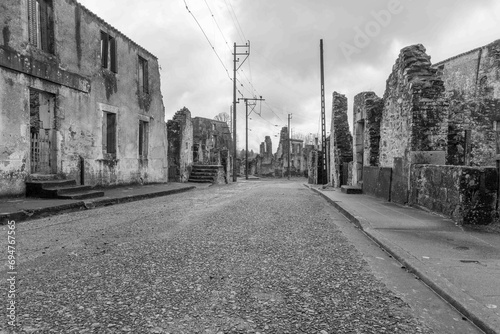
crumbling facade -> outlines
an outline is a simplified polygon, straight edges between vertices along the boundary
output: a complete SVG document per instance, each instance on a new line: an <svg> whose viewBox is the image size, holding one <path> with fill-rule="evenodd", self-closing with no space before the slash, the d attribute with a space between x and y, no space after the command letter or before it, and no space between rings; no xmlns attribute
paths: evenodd
<svg viewBox="0 0 500 334"><path fill-rule="evenodd" d="M487 224L495 220L498 197L497 169L493 168L497 152L498 100L500 84L497 74L500 69L498 59L499 41L433 65L423 46L415 45L402 49L387 82L384 98L380 99L372 92L366 92L356 95L354 103L354 145L353 183L362 186L363 192L395 202L417 206L448 215L458 222L468 224Z"/></svg>
<svg viewBox="0 0 500 334"><path fill-rule="evenodd" d="M24 194L26 180L41 175L56 175L61 178L72 178L90 185L110 185L138 182L167 182L167 140L157 58L75 1L33 0L4 0L0 5L0 20L3 32L0 49L0 196Z"/></svg>
<svg viewBox="0 0 500 334"><path fill-rule="evenodd" d="M352 147L352 136L349 130L349 127L347 113L347 98L346 96L333 91L332 98L332 116L329 146L328 169L329 167L328 183L335 187L339 187L344 184L347 184L348 170L348 164L353 160Z"/></svg>
<svg viewBox="0 0 500 334"><path fill-rule="evenodd" d="M172 120L167 121L168 150L169 181L186 182L189 177L193 163L193 124L190 111L185 107L178 111L177 111Z"/></svg>
<svg viewBox="0 0 500 334"><path fill-rule="evenodd" d="M167 121L167 128L169 144L169 175L171 179L181 182L187 182L189 178L193 166L205 165L222 166L227 180L231 169L232 157L230 153L232 149L232 137L226 122L206 118L198 117L192 118L190 110L184 107L175 114L172 120Z"/></svg>
<svg viewBox="0 0 500 334"><path fill-rule="evenodd" d="M259 153L255 159L255 169L251 170L251 174L262 176L274 176L275 170L275 162L274 155L272 151L272 141L270 136L266 136L265 141L260 144L260 149Z"/></svg>
<svg viewBox="0 0 500 334"><path fill-rule="evenodd" d="M500 119L500 81L499 77L500 63L498 55L500 51L500 39L487 45L456 56L433 65L439 72L443 81L447 96L450 101L448 128L448 145L446 157L446 163L450 165L495 166L495 156L500 153L497 149L497 137L500 130L498 123Z"/></svg>
<svg viewBox="0 0 500 334"><path fill-rule="evenodd" d="M358 94L354 97L353 114L353 130L354 136L353 141L353 154L354 160L352 170L352 181L353 185L362 185L363 181L363 170L364 166L379 166L380 127L384 101L373 92L364 92Z"/></svg>

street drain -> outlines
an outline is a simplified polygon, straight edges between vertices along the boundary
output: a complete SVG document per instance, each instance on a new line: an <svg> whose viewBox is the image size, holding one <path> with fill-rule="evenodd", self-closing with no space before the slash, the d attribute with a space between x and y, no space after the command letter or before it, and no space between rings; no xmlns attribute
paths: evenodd
<svg viewBox="0 0 500 334"><path fill-rule="evenodd" d="M460 250L469 250L469 247L463 246L457 246L459 247L454 247L455 249Z"/></svg>

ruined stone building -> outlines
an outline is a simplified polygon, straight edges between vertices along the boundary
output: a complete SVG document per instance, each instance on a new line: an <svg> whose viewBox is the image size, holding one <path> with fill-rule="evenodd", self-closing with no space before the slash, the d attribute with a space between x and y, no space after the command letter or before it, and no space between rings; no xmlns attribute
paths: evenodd
<svg viewBox="0 0 500 334"><path fill-rule="evenodd" d="M231 170L232 158L232 137L226 122L199 117L192 118L190 110L185 107L175 113L172 120L167 121L168 144L168 153L169 179L181 182L187 182L191 175L193 166L222 166L221 173L225 174L227 180Z"/></svg>
<svg viewBox="0 0 500 334"><path fill-rule="evenodd" d="M497 149L497 131L500 131L498 124L500 116L500 39L485 46L469 51L433 65L438 71L445 87L445 94L450 104L449 108L446 165L495 166L495 155L500 153Z"/></svg>
<svg viewBox="0 0 500 334"><path fill-rule="evenodd" d="M335 187L347 184L349 169L349 163L353 160L352 147L352 136L349 128L347 110L347 98L346 96L333 91L332 98L332 115L330 137L327 143L328 159L328 163L327 165L329 169L328 178L328 183Z"/></svg>
<svg viewBox="0 0 500 334"><path fill-rule="evenodd" d="M72 178L90 185L106 185L126 183L167 181L167 140L157 58L75 1L33 0L3 0L0 5L0 18L2 33L0 55L0 196L24 194L25 181L38 175L56 175L61 178Z"/></svg>
<svg viewBox="0 0 500 334"><path fill-rule="evenodd" d="M305 159L303 157L303 140L299 139L290 138L289 141L288 127L282 127L280 134L280 139L277 151L275 155L277 166L275 176L288 176L288 172L292 176L299 176L303 174L304 166L303 164ZM290 157L290 163L288 162Z"/></svg>
<svg viewBox="0 0 500 334"><path fill-rule="evenodd" d="M414 45L402 49L387 82L384 97L380 98L374 92L364 92L355 96L353 112L354 128L353 159L353 183L362 186L364 192L395 202L414 205L447 215L461 223L486 224L492 221L496 215L497 197L497 182L496 169L491 167L495 164L498 134L500 81L499 41L433 65L423 45Z"/></svg>
<svg viewBox="0 0 500 334"><path fill-rule="evenodd" d="M255 169L254 174L261 176L274 176L275 170L275 162L274 155L272 151L272 141L270 136L266 136L265 141L260 144L260 149L259 153L255 159Z"/></svg>

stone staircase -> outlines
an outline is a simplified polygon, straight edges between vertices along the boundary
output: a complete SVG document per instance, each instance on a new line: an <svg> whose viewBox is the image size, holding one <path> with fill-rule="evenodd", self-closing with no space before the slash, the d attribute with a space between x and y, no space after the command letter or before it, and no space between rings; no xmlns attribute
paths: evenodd
<svg viewBox="0 0 500 334"><path fill-rule="evenodd" d="M220 166L216 165L193 165L188 181L188 182L205 183L216 183L217 179L218 171Z"/></svg>
<svg viewBox="0 0 500 334"><path fill-rule="evenodd" d="M42 175L44 176L31 175L31 181L26 182L26 197L48 198L71 199L87 199L105 196L103 191L92 190L91 186L77 185L75 180L65 180L57 179L57 176L53 175Z"/></svg>

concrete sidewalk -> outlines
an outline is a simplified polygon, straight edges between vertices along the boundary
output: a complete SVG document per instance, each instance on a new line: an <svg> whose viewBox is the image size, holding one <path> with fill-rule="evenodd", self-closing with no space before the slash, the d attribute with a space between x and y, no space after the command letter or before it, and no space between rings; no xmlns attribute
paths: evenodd
<svg viewBox="0 0 500 334"><path fill-rule="evenodd" d="M402 206L365 195L346 195L338 189L324 189L320 186L306 185L321 195L353 222L359 226L364 232L430 287L480 328L487 333L500 333L500 234L465 230L450 220L416 208Z"/></svg>
<svg viewBox="0 0 500 334"><path fill-rule="evenodd" d="M44 217L60 213L88 209L156 197L184 192L196 188L204 188L210 186L206 184L178 183L165 183L161 184L133 185L104 189L105 195L104 197L81 200L47 199L22 197L12 198L0 198L0 225L6 225L9 219L17 222Z"/></svg>

